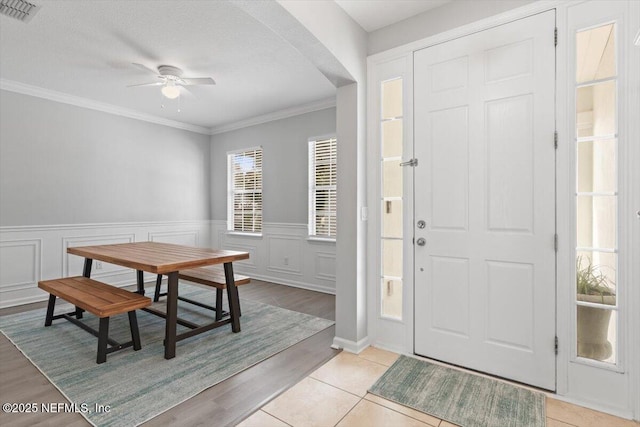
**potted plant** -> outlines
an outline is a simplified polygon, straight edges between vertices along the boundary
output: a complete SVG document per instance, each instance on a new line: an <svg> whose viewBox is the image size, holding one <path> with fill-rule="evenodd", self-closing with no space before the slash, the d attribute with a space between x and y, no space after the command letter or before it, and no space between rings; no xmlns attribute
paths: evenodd
<svg viewBox="0 0 640 427"><path fill-rule="evenodd" d="M608 339L608 333L611 310L578 305L577 310L577 328L578 356L598 360L604 360L610 357L612 353L612 347ZM578 256L576 264L577 280L577 300L586 302L610 305L615 305L615 291L608 278L600 271L599 267L592 264L591 259Z"/></svg>

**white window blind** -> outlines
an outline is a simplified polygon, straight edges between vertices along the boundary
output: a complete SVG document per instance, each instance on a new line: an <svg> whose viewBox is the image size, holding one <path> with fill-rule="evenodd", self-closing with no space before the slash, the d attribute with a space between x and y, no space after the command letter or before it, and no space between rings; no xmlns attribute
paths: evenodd
<svg viewBox="0 0 640 427"><path fill-rule="evenodd" d="M331 238L336 238L336 224L337 158L337 140L333 137L324 139L310 140L309 145L309 233L312 236Z"/></svg>
<svg viewBox="0 0 640 427"><path fill-rule="evenodd" d="M258 147L228 154L228 230L243 232L251 232L260 233L262 229L262 148Z"/></svg>

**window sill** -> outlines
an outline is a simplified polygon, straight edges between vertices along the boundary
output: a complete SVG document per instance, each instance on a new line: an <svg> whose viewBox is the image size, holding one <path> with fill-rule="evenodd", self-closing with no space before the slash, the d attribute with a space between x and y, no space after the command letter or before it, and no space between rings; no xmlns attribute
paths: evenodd
<svg viewBox="0 0 640 427"><path fill-rule="evenodd" d="M243 232L239 231L227 230L226 235L242 237L257 238L262 238L263 234L262 233L250 232Z"/></svg>
<svg viewBox="0 0 640 427"><path fill-rule="evenodd" d="M312 236L308 236L307 239L307 241L317 242L334 244L336 243L336 239L335 238L331 238Z"/></svg>

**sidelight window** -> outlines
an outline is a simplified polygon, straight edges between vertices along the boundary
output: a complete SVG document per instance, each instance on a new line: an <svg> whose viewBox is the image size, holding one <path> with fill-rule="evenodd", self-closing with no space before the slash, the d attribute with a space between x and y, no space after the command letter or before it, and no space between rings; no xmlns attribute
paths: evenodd
<svg viewBox="0 0 640 427"><path fill-rule="evenodd" d="M618 236L618 189L617 185L618 161L617 105L616 25L612 23L576 33L576 207L576 291L577 357L613 364L618 364Z"/></svg>
<svg viewBox="0 0 640 427"><path fill-rule="evenodd" d="M381 286L380 290L381 316L402 321L403 268L403 177L400 165L403 153L403 79L397 78L381 83L381 117L380 121L381 149L380 169L381 173L381 240L380 244L381 256Z"/></svg>

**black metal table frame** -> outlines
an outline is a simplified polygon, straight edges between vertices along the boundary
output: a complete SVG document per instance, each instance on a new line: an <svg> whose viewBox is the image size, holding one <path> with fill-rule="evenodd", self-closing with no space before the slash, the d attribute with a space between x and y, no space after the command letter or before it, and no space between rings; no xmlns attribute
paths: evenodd
<svg viewBox="0 0 640 427"><path fill-rule="evenodd" d="M211 323L204 325L199 325L189 321L177 317L178 288L178 271L167 273L163 273L168 276L167 286L166 313L149 307L141 309L160 317L165 318L165 338L164 342L165 352L165 359L171 359L175 357L176 351L176 343L179 341L227 324L231 323L233 333L240 332L240 315L238 290L235 284L232 262L225 262L224 267L225 277L230 314L228 318L221 320L217 320ZM145 296L144 281L144 270L137 270L137 289L135 292ZM83 273L84 277L90 278L91 274L93 259L89 258L85 258ZM191 330L177 335L177 324L190 328Z"/></svg>

